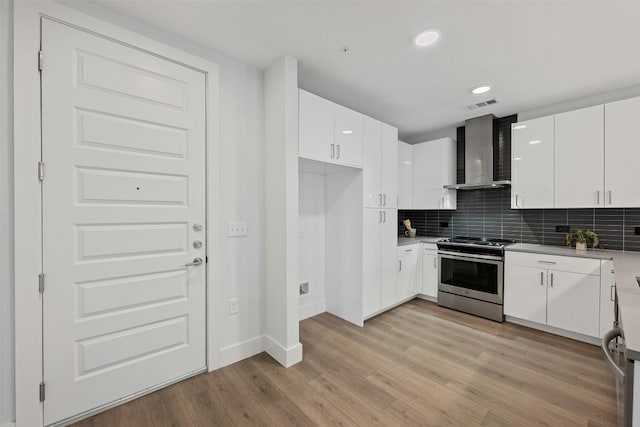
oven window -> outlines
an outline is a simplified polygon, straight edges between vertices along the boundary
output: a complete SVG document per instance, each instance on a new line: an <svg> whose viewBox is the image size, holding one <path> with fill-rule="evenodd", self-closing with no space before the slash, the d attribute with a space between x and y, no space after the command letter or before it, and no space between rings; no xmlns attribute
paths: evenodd
<svg viewBox="0 0 640 427"><path fill-rule="evenodd" d="M498 265L485 263L478 261L470 261L441 257L440 281L444 284L497 295L498 293Z"/></svg>

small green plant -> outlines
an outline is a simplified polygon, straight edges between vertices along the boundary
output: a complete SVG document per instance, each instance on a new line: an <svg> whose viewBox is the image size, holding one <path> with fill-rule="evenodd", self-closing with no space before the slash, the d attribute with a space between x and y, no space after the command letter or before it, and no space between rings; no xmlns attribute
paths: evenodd
<svg viewBox="0 0 640 427"><path fill-rule="evenodd" d="M573 242L587 243L590 247L603 249L602 245L600 245L598 235L594 231L590 230L584 230L580 229L574 232L567 233L565 237L565 245L572 246Z"/></svg>

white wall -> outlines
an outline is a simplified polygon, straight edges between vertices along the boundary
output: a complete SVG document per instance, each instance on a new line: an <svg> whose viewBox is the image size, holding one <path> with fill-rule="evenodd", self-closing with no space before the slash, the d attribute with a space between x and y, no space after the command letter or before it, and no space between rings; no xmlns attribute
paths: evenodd
<svg viewBox="0 0 640 427"><path fill-rule="evenodd" d="M7 1L0 1L0 427L14 420L15 415L14 376L14 311L13 270L13 145L12 82L13 28L12 24L13 4Z"/></svg>
<svg viewBox="0 0 640 427"><path fill-rule="evenodd" d="M213 276L220 292L214 297L220 351L239 354L230 350L250 340L262 342L263 328L264 246L264 160L263 73L258 69L220 55L196 44L182 40L164 32L86 2L64 2L66 5L179 49L212 61L220 65L220 124L219 135L221 160L219 171L209 171L219 174L220 192L218 223L208 225L222 230L221 235L226 236L227 221L245 220L248 227L248 237L236 238L223 238L216 242L209 242L210 248L217 258L213 264ZM5 63L11 53L6 47L12 30L6 21L8 2L0 1L2 16L0 23L0 57L1 61L0 76L2 103L0 130L2 139L0 147L0 381L0 426L14 418L13 365L13 287L10 231L14 228L9 213L13 210L9 201L13 198L11 159L12 147L5 125L6 88ZM228 298L239 298L240 313L228 316ZM229 360L223 356L220 360Z"/></svg>
<svg viewBox="0 0 640 427"><path fill-rule="evenodd" d="M299 302L300 320L313 316L326 311L325 279L325 175L299 172L299 283L309 282L309 294L299 296Z"/></svg>
<svg viewBox="0 0 640 427"><path fill-rule="evenodd" d="M265 208L265 287L264 300L265 350L283 365L287 367L302 360L302 347L299 342L298 327L298 136L298 99L297 60L289 56L283 56L274 61L265 71Z"/></svg>

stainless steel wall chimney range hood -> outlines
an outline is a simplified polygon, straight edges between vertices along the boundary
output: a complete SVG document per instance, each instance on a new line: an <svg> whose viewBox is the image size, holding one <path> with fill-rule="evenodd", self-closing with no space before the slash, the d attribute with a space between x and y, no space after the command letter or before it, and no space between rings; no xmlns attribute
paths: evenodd
<svg viewBox="0 0 640 427"><path fill-rule="evenodd" d="M497 181L493 181L493 124L494 116L490 114L465 121L465 183L448 185L443 188L465 190L498 188L511 185L511 181L507 180Z"/></svg>

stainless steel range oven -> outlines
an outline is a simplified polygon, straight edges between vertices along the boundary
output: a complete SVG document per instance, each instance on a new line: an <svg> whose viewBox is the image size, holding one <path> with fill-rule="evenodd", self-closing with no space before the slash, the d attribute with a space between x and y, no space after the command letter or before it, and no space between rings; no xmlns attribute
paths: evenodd
<svg viewBox="0 0 640 427"><path fill-rule="evenodd" d="M439 273L440 277L438 289L438 304L444 306L501 322L504 321L503 307L504 246L514 242L495 239L484 239L465 237L458 237L438 242Z"/></svg>

